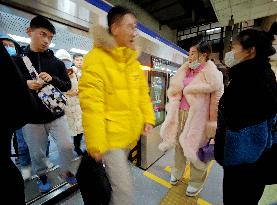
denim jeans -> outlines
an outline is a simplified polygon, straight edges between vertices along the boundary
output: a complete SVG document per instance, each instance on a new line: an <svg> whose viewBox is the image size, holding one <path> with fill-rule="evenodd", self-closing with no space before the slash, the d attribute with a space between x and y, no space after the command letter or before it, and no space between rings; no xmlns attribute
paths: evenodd
<svg viewBox="0 0 277 205"><path fill-rule="evenodd" d="M18 144L18 148L19 160L21 166L23 167L30 166L31 164L31 162L29 150L27 145L24 139L22 131L22 128L21 128L17 130L16 131L16 135Z"/></svg>

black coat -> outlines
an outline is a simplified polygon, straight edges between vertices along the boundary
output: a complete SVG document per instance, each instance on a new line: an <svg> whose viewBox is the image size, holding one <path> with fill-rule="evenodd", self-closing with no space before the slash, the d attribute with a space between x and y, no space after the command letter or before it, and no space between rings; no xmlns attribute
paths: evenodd
<svg viewBox="0 0 277 205"><path fill-rule="evenodd" d="M31 52L29 45L23 49L22 55L25 55L31 60L32 64L38 73L45 72L52 76L53 80L50 82L53 86L57 87L60 91L65 92L71 89L71 82L66 70L64 63L55 57L52 51L48 50L44 52ZM30 122L34 124L39 124L48 123L64 115L64 112L58 115L53 115L46 107L38 97L36 91L32 91L36 99L39 108L35 118ZM32 79L21 57L17 57L15 60L16 63L21 70L26 80L30 80Z"/></svg>
<svg viewBox="0 0 277 205"><path fill-rule="evenodd" d="M226 122L226 126L231 130L238 130L242 128L257 124L266 120L273 117L277 112L277 87L276 78L274 73L271 68L271 66L267 60L252 59L243 62L229 69L229 77L230 81L228 86L226 88L221 100L221 105L224 110L224 118Z"/></svg>
<svg viewBox="0 0 277 205"><path fill-rule="evenodd" d="M2 113L0 151L0 177L9 181L5 186L5 188L1 190L0 195L1 200L10 202L10 204L23 205L25 204L24 186L24 182L21 174L10 158L11 144L11 140L13 132L17 129L23 126L27 123L31 121L37 110L36 100L27 87L26 80L24 79L22 74L16 65L12 60L1 42L0 44L0 64L2 77L1 81L1 103ZM17 193L15 198L14 193Z"/></svg>
<svg viewBox="0 0 277 205"><path fill-rule="evenodd" d="M253 59L240 63L229 70L230 84L227 86L219 104L218 123L215 139L215 158L220 165L224 165L224 149L226 133L226 128L235 131L259 123L274 117L277 113L277 86L275 74L271 69L271 67L267 60ZM257 162L256 162L252 171L256 173L261 183L266 184L272 184L277 183L277 178L275 173L277 172L276 160L277 148L277 144L273 144L271 148L265 151ZM276 123L272 130L272 135L276 134Z"/></svg>

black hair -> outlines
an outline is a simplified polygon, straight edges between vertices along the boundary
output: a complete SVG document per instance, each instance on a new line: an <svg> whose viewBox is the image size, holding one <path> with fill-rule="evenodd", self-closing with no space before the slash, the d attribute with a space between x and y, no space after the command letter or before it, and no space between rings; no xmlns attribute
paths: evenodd
<svg viewBox="0 0 277 205"><path fill-rule="evenodd" d="M277 22L274 22L271 26L271 27L268 32L268 35L273 42L274 39L274 35L277 35Z"/></svg>
<svg viewBox="0 0 277 205"><path fill-rule="evenodd" d="M198 51L199 52L203 54L204 52L205 54L206 52L207 56L206 60L208 60L210 55L212 52L212 48L210 44L210 42L206 41L199 41L201 42L195 43L190 47L196 47Z"/></svg>
<svg viewBox="0 0 277 205"><path fill-rule="evenodd" d="M30 24L30 28L44 28L51 32L51 33L56 34L56 30L52 23L49 20L42 16L39 15L35 17L31 20Z"/></svg>
<svg viewBox="0 0 277 205"><path fill-rule="evenodd" d="M275 27L271 27L270 32L258 31L260 30L252 29L248 29L240 32L236 38L235 37L235 42L239 42L239 43L243 48L244 49L249 49L253 47L255 47L256 51L256 58L261 58L265 59L274 54L276 51L272 46L272 42L274 34L275 34L277 29L276 24L272 24L276 26Z"/></svg>
<svg viewBox="0 0 277 205"><path fill-rule="evenodd" d="M76 53L73 55L73 59L77 58L78 57L83 57L83 55L78 53Z"/></svg>
<svg viewBox="0 0 277 205"><path fill-rule="evenodd" d="M114 6L116 7L112 7L109 11L107 17L108 22L109 32L111 32L111 28L112 24L113 24L119 20L121 20L123 16L127 14L131 14L135 16L133 12L128 9L121 6Z"/></svg>

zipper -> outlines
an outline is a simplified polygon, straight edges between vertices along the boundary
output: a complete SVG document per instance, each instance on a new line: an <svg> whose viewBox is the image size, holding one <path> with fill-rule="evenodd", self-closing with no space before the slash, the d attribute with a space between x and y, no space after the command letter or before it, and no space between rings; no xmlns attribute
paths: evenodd
<svg viewBox="0 0 277 205"><path fill-rule="evenodd" d="M39 74L41 71L41 67L40 54L38 52L38 68Z"/></svg>

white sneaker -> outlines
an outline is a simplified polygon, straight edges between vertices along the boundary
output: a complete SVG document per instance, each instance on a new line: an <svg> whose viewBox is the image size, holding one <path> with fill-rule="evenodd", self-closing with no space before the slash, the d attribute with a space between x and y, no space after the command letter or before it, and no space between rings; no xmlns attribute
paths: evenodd
<svg viewBox="0 0 277 205"><path fill-rule="evenodd" d="M27 167L22 167L21 172L23 179L26 180L31 178L31 173L32 169L31 166L25 166Z"/></svg>
<svg viewBox="0 0 277 205"><path fill-rule="evenodd" d="M178 183L178 179L176 178L171 174L170 181L171 186L172 185L176 185Z"/></svg>
<svg viewBox="0 0 277 205"><path fill-rule="evenodd" d="M192 197L196 196L202 191L203 187L202 187L198 189L190 185L189 184L186 190L186 195Z"/></svg>

